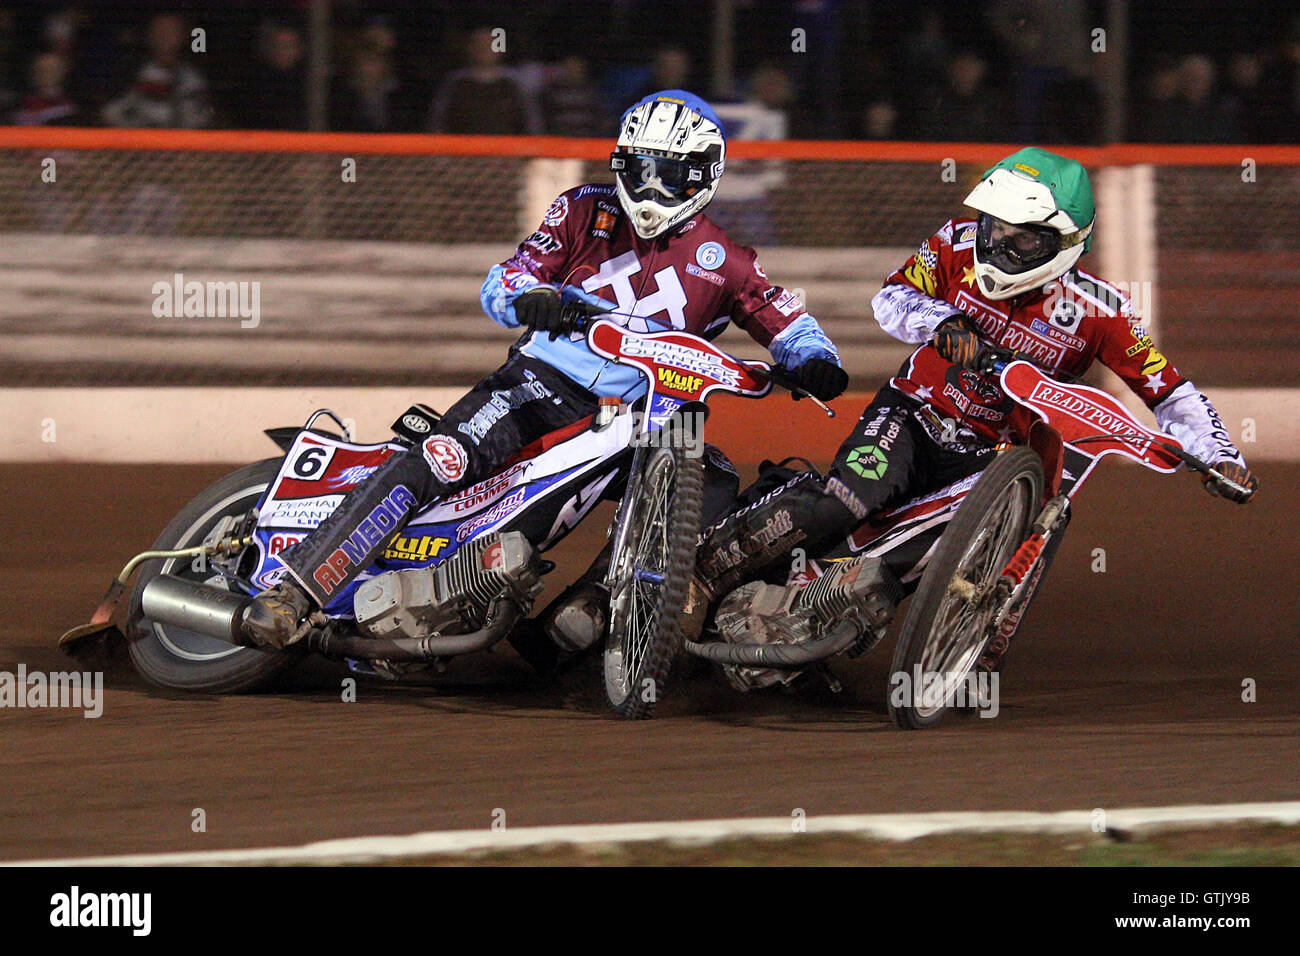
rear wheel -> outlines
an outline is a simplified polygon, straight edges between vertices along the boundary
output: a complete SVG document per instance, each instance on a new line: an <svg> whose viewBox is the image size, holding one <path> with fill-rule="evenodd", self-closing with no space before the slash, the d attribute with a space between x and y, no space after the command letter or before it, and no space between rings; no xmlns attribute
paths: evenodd
<svg viewBox="0 0 1300 956"><path fill-rule="evenodd" d="M152 684L171 689L200 692L233 693L258 690L298 658L295 654L267 649L243 647L168 624L157 623L144 618L140 599L146 583L164 573L228 589L227 580L205 565L196 566L190 557L149 561L140 568L130 599L127 626L130 658L139 673ZM222 517L243 515L252 509L277 472L282 459L268 459L239 469L204 490L183 508L155 541L153 550L175 550L199 545Z"/></svg>
<svg viewBox="0 0 1300 956"><path fill-rule="evenodd" d="M681 619L693 572L703 493L702 460L688 456L682 446L652 450L645 461L637 497L630 502L625 498L622 507L631 509L625 548L612 556L610 626L604 657L604 680L607 699L617 714L633 719L650 717L682 644Z"/></svg>
<svg viewBox="0 0 1300 956"><path fill-rule="evenodd" d="M1025 538L1042 502L1044 478L1040 460L1032 450L1020 446L998 454L968 494L943 535L915 593L899 637L893 661L889 701L891 717L905 729L926 729L942 719L985 649L1000 600L997 584L1001 572Z"/></svg>

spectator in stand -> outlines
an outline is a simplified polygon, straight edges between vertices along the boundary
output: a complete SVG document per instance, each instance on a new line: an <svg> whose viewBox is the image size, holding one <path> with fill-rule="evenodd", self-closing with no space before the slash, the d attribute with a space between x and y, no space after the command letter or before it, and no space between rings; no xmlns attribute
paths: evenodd
<svg viewBox="0 0 1300 956"><path fill-rule="evenodd" d="M17 73L20 58L15 28L15 16L12 10L0 6L0 110L7 114L17 101L17 90L20 83L20 78Z"/></svg>
<svg viewBox="0 0 1300 956"><path fill-rule="evenodd" d="M469 33L465 45L466 67L449 74L439 89L433 104L429 125L430 131L441 133L503 135L540 134L541 126L536 108L504 64L504 51L498 51L493 29L481 28Z"/></svg>
<svg viewBox="0 0 1300 956"><path fill-rule="evenodd" d="M1176 105L1173 142L1233 143L1241 141L1238 125L1230 104L1217 87L1217 68L1209 57L1197 53L1184 58L1179 67L1180 92Z"/></svg>
<svg viewBox="0 0 1300 956"><path fill-rule="evenodd" d="M307 128L306 85L304 55L302 38L297 29L286 22L266 22L261 28L257 55L245 83L246 97L239 109L240 122L244 128L276 130L303 130Z"/></svg>
<svg viewBox="0 0 1300 956"><path fill-rule="evenodd" d="M1013 95L1002 109L1014 115L1014 125L1008 124L1003 137L1007 141L1031 142L1040 140L1039 124L1049 92L1056 85L1087 73L1091 22L1085 0L990 0L985 13L991 32L997 39L1009 73Z"/></svg>
<svg viewBox="0 0 1300 956"><path fill-rule="evenodd" d="M659 91L669 89L694 89L692 63L689 55L684 49L673 46L664 46L657 50L650 67L650 74L634 97L637 101L646 96Z"/></svg>
<svg viewBox="0 0 1300 956"><path fill-rule="evenodd" d="M959 51L950 58L946 68L944 85L937 94L928 94L930 98L918 115L918 131L920 139L946 141L986 141L1000 142L1009 140L1009 131L1001 121L1006 112L1000 108L1005 99L991 94L986 81L989 64L973 51Z"/></svg>
<svg viewBox="0 0 1300 956"><path fill-rule="evenodd" d="M1262 57L1256 52L1238 52L1230 58L1227 71L1229 108L1235 118L1242 141L1250 143L1267 142L1268 132L1265 127L1266 113L1262 84L1264 65Z"/></svg>
<svg viewBox="0 0 1300 956"><path fill-rule="evenodd" d="M1265 142L1296 143L1300 134L1300 14L1292 20L1275 58L1265 71L1261 84L1264 114Z"/></svg>
<svg viewBox="0 0 1300 956"><path fill-rule="evenodd" d="M182 59L188 34L179 15L166 13L155 16L149 21L147 43L148 55L126 92L106 105L101 114L107 125L122 127L155 127L200 128L208 126L212 116L207 83L198 70Z"/></svg>
<svg viewBox="0 0 1300 956"><path fill-rule="evenodd" d="M351 57L343 84L332 99L333 117L331 129L356 132L392 132L402 128L397 102L399 86L389 54L381 47L366 43Z"/></svg>
<svg viewBox="0 0 1300 956"><path fill-rule="evenodd" d="M66 93L64 87L67 71L67 65L62 55L52 52L39 54L32 62L30 76L30 89L12 115L11 122L15 125L82 125L84 121L79 107Z"/></svg>
<svg viewBox="0 0 1300 956"><path fill-rule="evenodd" d="M882 97L868 104L861 116L861 135L867 140L888 140L898 138L897 127L899 116L898 111L890 99Z"/></svg>
<svg viewBox="0 0 1300 956"><path fill-rule="evenodd" d="M1049 143L1092 145L1100 144L1103 138L1102 121L1104 114L1104 104L1098 87L1087 76L1064 76L1049 84L1044 92L1039 115L1037 140Z"/></svg>
<svg viewBox="0 0 1300 956"><path fill-rule="evenodd" d="M1136 139L1144 142L1167 143L1176 141L1177 104L1180 86L1180 76L1178 63L1164 56L1153 60L1146 80L1142 104L1135 123Z"/></svg>
<svg viewBox="0 0 1300 956"><path fill-rule="evenodd" d="M543 107L542 113L547 123L546 132L552 135L575 137L595 137L607 132L608 123L600 108L598 93L590 79L586 62L581 56L569 55L554 67L551 78L544 88L542 97Z"/></svg>
<svg viewBox="0 0 1300 956"><path fill-rule="evenodd" d="M770 245L776 241L772 217L771 191L784 185L787 175L780 160L734 160L728 162L726 175L709 207L709 215L740 242L753 246ZM755 72L750 83L750 95L743 103L719 103L715 108L729 140L775 141L787 139L788 121L786 109L793 97L792 84L787 74L779 68L765 66Z"/></svg>

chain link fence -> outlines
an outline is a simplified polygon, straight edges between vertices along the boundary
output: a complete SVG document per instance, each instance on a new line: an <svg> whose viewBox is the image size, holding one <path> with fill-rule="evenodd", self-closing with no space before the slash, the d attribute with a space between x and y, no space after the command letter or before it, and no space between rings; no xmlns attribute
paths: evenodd
<svg viewBox="0 0 1300 956"><path fill-rule="evenodd" d="M0 158L0 384L123 384L246 381L303 385L317 381L464 384L490 369L512 335L491 325L477 306L480 278L535 224L529 198L530 159L518 157L191 150L7 148ZM1289 358L1300 350L1300 175L1299 166L1261 166L1252 177L1225 166L1156 166L1153 208L1161 337L1174 359L1203 384L1298 385L1300 377ZM867 303L885 275L947 218L964 213L961 201L986 164L772 159L733 163L729 173L742 186L729 197L726 185L709 211L739 239L757 246L774 281L802 289L811 309L845 347L858 387L873 387L907 351L876 329ZM259 282L263 317L255 329L230 321L156 315L154 285L178 273L189 278ZM1096 250L1084 264L1101 273L1108 232L1121 234L1133 209L1101 208ZM603 162L574 163L574 181L608 181ZM1105 276L1121 283L1147 278L1111 272Z"/></svg>

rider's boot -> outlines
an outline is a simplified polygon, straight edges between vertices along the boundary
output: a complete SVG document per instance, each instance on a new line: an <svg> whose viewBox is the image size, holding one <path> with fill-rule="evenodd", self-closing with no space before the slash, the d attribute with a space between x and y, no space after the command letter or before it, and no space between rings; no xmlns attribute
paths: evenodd
<svg viewBox="0 0 1300 956"><path fill-rule="evenodd" d="M243 618L244 631L254 645L281 649L301 639L307 629L300 624L313 607L312 599L292 580L287 579L274 587L260 593L245 610Z"/></svg>
<svg viewBox="0 0 1300 956"><path fill-rule="evenodd" d="M795 548L801 548L806 559L816 557L848 533L866 514L866 509L848 487L834 478L824 480L814 473L801 473L759 500L723 518L703 533L698 555L692 594L709 604L721 598L743 582L770 575L781 562L789 560Z"/></svg>
<svg viewBox="0 0 1300 956"><path fill-rule="evenodd" d="M521 621L510 634L509 641L518 653L543 677L552 677L562 673L582 658L605 637L608 621L609 594L602 585L585 577L569 587L536 618Z"/></svg>
<svg viewBox="0 0 1300 956"><path fill-rule="evenodd" d="M390 457L376 472L355 488L306 538L276 555L288 572L280 584L259 594L244 612L244 632L252 643L280 648L295 642L307 634L301 620L315 607L324 607L339 594L379 556L418 508L420 503L446 488L433 477L417 448Z"/></svg>

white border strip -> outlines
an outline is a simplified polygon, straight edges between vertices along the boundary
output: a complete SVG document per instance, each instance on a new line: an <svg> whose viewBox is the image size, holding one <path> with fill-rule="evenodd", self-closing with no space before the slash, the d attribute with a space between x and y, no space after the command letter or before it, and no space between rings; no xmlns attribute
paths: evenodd
<svg viewBox="0 0 1300 956"><path fill-rule="evenodd" d="M382 862L408 858L565 845L613 844L658 841L682 844L707 844L731 838L796 836L793 818L774 817L721 820L534 827L494 831L485 829L415 833L410 835L351 838L318 842L295 847L14 861L0 866L139 866L249 864L329 864ZM801 831L810 834L842 833L868 839L903 841L941 834L1003 832L1048 833L1093 833L1096 810L1054 812L951 812L807 817ZM1105 810L1103 832L1116 836L1181 827L1201 828L1239 823L1300 824L1300 802L1178 806Z"/></svg>

